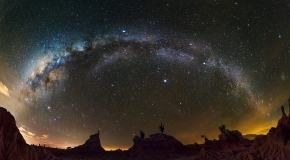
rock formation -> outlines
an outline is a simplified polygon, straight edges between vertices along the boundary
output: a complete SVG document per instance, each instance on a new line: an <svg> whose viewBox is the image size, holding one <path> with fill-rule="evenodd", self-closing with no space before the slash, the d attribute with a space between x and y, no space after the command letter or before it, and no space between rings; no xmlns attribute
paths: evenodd
<svg viewBox="0 0 290 160"><path fill-rule="evenodd" d="M132 147L128 150L129 153L131 158L148 159L164 159L175 158L193 155L194 153L195 152L191 150L191 148L184 145L173 137L165 134L155 134L149 136L151 137L143 139L137 136L133 139L134 143Z"/></svg>
<svg viewBox="0 0 290 160"><path fill-rule="evenodd" d="M91 135L89 139L82 145L78 146L77 147L65 150L59 149L49 149L53 152L52 153L59 157L64 158L75 158L84 159L82 158L88 159L92 158L95 159L104 156L105 152L105 151L102 147L100 141L99 134L94 134L96 135Z"/></svg>
<svg viewBox="0 0 290 160"><path fill-rule="evenodd" d="M248 150L251 145L251 141L247 139L243 138L242 134L238 131L237 130L229 131L231 130L226 130L226 131L220 134L219 136L219 140L211 140L205 139L205 143L200 151L199 156L200 158L207 159L233 159L238 158L239 155L244 153L248 151Z"/></svg>
<svg viewBox="0 0 290 160"><path fill-rule="evenodd" d="M96 135L91 135L90 137L84 144L77 147L74 149L77 149L81 150L82 149L89 153L95 154L99 154L104 152L105 151L102 147L100 141L99 134L94 134Z"/></svg>
<svg viewBox="0 0 290 160"><path fill-rule="evenodd" d="M19 131L16 125L16 123L14 117L4 108L0 107L0 160L52 160L56 159L50 152L44 148L40 147L34 147L27 145L23 137Z"/></svg>
<svg viewBox="0 0 290 160"><path fill-rule="evenodd" d="M287 116L284 110L284 106L281 107L282 112L282 116L280 120L279 120L276 128L272 127L268 133L267 135L263 135L257 136L254 140L251 148L250 149L249 154L260 159L272 159L281 160L290 159L290 119L289 115ZM289 101L289 111L290 109L290 99Z"/></svg>
<svg viewBox="0 0 290 160"><path fill-rule="evenodd" d="M205 137L205 143L200 145L196 144L192 145L184 145L173 137L165 134L154 134L147 138L142 138L135 136L133 140L134 144L128 151L123 151L119 150L115 151L105 151L102 147L100 142L99 133L91 136L84 144L77 147L66 150L62 149L46 148L27 145L16 125L14 117L5 109L0 107L0 160L54 160L58 159L73 160L82 159L93 160L100 159L104 160L108 159L113 160L118 160L125 159L129 160L138 159L142 160L181 159L189 159L193 160L206 159L221 159L230 160L235 159L254 160L258 159L279 160L286 160L290 159L290 115L287 116L285 112L284 106L281 106L282 116L278 123L276 128L272 127L269 131L267 135L259 135L252 141L244 138L240 132L236 130L224 130L219 136L219 140L209 140Z"/></svg>

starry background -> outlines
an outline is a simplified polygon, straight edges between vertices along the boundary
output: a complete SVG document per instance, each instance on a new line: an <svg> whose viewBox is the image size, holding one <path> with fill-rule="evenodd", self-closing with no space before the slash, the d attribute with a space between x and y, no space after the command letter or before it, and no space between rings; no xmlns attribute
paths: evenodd
<svg viewBox="0 0 290 160"><path fill-rule="evenodd" d="M184 144L203 143L199 135L206 134L209 139L217 138L219 125L223 123L230 129L238 129L244 134L266 134L269 128L276 125L280 115L280 105L288 105L287 100L290 96L290 62L290 3L286 0L273 1L247 0L186 0L182 1L168 0L145 1L89 0L85 1L57 0L45 1L23 0L1 0L0 8L0 105L6 108L15 116L18 127L28 143L41 144L61 148L83 144L89 137L100 129L101 144L105 149L128 148L132 146L134 135L139 135L139 131L143 130L147 136L158 132L158 124L165 123L165 133L174 136Z"/></svg>

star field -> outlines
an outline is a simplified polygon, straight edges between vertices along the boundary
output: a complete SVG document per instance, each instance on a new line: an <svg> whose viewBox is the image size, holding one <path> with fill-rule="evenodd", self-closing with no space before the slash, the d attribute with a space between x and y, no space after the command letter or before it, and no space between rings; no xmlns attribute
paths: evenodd
<svg viewBox="0 0 290 160"><path fill-rule="evenodd" d="M0 92L0 105L6 108L16 117L17 125L28 143L38 143L56 147L64 147L80 145L91 135L96 133L100 129L102 146L107 149L131 147L133 137L143 130L147 136L158 132L157 126L161 123L165 123L165 133L175 137L185 144L204 141L199 136L205 134L209 139L217 138L219 124L224 123L230 129L238 129L244 134L264 134L275 124L280 115L279 108L290 97L289 82L290 34L288 30L290 23L290 3L286 1L233 1L229 0L187 1L82 1L71 1L67 0L46 2L38 1L16 1L10 2L4 1L0 2Z"/></svg>

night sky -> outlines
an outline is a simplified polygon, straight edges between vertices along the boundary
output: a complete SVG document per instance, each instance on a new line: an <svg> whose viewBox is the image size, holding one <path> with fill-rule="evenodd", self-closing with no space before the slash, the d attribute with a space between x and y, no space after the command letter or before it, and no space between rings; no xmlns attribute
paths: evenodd
<svg viewBox="0 0 290 160"><path fill-rule="evenodd" d="M124 1L112 0L52 0L48 1L30 0L0 0L0 105L6 108L15 116L18 127L28 143L44 144L48 146L64 148L69 146L73 147L82 144L100 129L101 144L105 149L128 148L132 146L134 135L139 135L140 130L144 131L146 136L157 133L160 122L165 125L165 133L173 136L185 144L204 143L200 135L204 134L210 139L217 138L219 132L218 127L224 123L228 129L237 129L244 134L266 134L271 126L275 126L281 116L280 105L288 105L287 100L290 96L290 2L286 0L186 0L182 1L168 0L143 1L139 0Z"/></svg>

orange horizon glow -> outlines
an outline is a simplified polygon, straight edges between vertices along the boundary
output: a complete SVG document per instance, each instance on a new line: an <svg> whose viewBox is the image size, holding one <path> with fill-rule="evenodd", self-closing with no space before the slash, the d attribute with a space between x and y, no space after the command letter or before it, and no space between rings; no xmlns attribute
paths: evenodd
<svg viewBox="0 0 290 160"><path fill-rule="evenodd" d="M266 135L269 131L271 127L276 127L278 122L281 117L279 114L271 121L264 121L263 115L265 116L264 112L273 112L275 108L271 110L258 110L260 113L250 119L247 119L236 125L236 127L232 126L229 126L228 129L233 130L237 130L241 132L243 136L252 134L253 135ZM43 145L54 148L66 149L68 147L72 147L72 148L76 147L85 143L85 139L82 143L69 143L68 139L63 141L53 139L56 138L45 134L43 135L38 135L38 137L28 130L25 130L25 125L18 128L23 136L25 140L28 144ZM185 133L181 133L176 135L172 134L168 129L166 134L170 135L174 137L184 145L197 143L202 144L204 143L204 139L200 138L201 133L202 135L204 132L209 140L218 139L219 134L218 128L214 131L207 131L205 127L203 131L198 132L194 131ZM123 150L127 150L133 146L133 144L129 146L123 145L108 144L108 139L100 137L101 145L106 151L112 151L120 149ZM290 108L286 107L284 112L289 113L286 111ZM274 104L277 105L279 104Z"/></svg>
<svg viewBox="0 0 290 160"><path fill-rule="evenodd" d="M63 149L67 149L67 147L69 147L73 148L83 144L68 143L61 145L56 144L53 142L45 141L47 142L42 142L34 140L21 133L23 136L27 144L33 144L37 145L40 144L41 146L46 145L47 147ZM263 126L256 128L254 126L252 130L245 130L244 132L240 131L244 137L245 134L246 135L252 134L255 135L266 135L271 127L276 127L274 126ZM126 146L128 147L122 146L124 147L110 146L102 146L102 144L100 145L107 151L112 151L119 150L119 149L123 151L129 150L132 146ZM205 143L204 142L204 140L200 138L201 139L197 139L196 143L201 144ZM208 136L209 140L218 139L218 135L217 135L213 137L212 136ZM185 145L189 144L193 144L193 141L186 143L188 142L183 142L181 141L181 143ZM180 139L177 138L180 136L176 136L175 138L180 141ZM265 132L260 132L263 131Z"/></svg>

